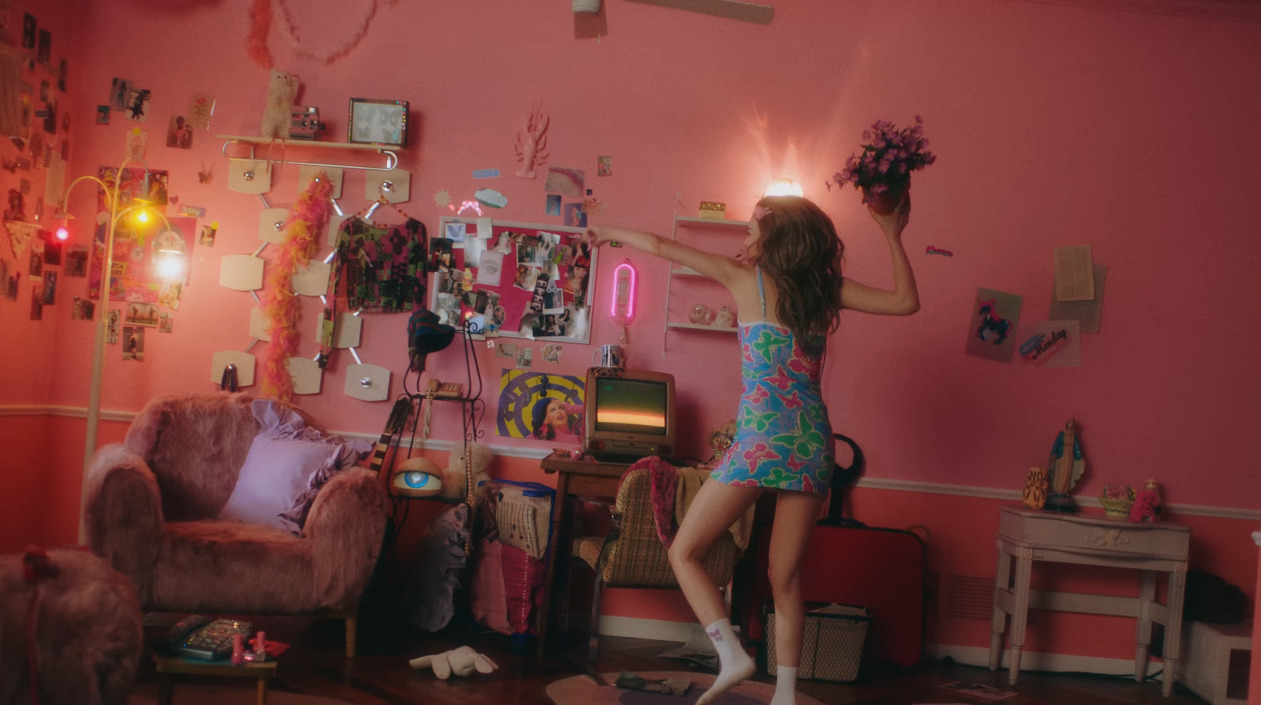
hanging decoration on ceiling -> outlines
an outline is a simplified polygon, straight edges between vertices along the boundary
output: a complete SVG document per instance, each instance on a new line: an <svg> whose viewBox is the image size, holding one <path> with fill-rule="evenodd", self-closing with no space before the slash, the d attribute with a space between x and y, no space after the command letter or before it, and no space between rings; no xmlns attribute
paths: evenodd
<svg viewBox="0 0 1261 705"><path fill-rule="evenodd" d="M268 268L266 284L261 303L261 307L268 321L270 341L259 356L262 364L262 395L288 402L294 392L293 382L288 369L288 359L297 353L298 336L297 327L300 316L300 302L292 287L292 281L299 266L306 266L318 247L317 234L322 233L327 225L331 206L332 181L321 172L312 180L291 210L285 226L285 238L275 259Z"/></svg>
<svg viewBox="0 0 1261 705"><path fill-rule="evenodd" d="M518 160L521 164L521 169L516 172L517 176L528 179L536 178L534 167L545 163L548 157L546 132L550 121L549 116L543 112L541 104L536 102L533 106L523 125L523 131L518 134L514 147Z"/></svg>
<svg viewBox="0 0 1261 705"><path fill-rule="evenodd" d="M286 0L274 0L279 7L279 22L283 33L296 54L326 63L331 63L352 51L362 40L376 11L380 0L362 0L362 8L357 18L343 25L352 28L346 38L330 47L314 47L303 41L301 34L295 25L295 15L300 18L301 13L293 13ZM272 68L273 62L267 43L274 15L270 0L254 0L251 11L251 29L248 40L249 56L262 68Z"/></svg>

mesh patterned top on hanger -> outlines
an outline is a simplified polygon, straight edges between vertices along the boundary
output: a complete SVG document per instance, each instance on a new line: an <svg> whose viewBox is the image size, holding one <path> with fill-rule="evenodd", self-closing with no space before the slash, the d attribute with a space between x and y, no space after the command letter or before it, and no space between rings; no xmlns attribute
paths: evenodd
<svg viewBox="0 0 1261 705"><path fill-rule="evenodd" d="M425 227L420 221L410 218L400 225L380 227L359 217L352 217L343 222L338 231L337 253L332 274L335 282L344 277L347 310L374 313L410 312L416 303L423 303L425 292L425 266L427 255L427 240Z"/></svg>

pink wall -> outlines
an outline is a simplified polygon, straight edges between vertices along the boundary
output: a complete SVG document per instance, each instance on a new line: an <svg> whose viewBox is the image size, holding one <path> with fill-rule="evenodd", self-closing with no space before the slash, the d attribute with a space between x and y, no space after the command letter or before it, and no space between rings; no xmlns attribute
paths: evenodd
<svg viewBox="0 0 1261 705"><path fill-rule="evenodd" d="M920 113L940 162L915 178L913 223L906 236L924 305L911 319L846 316L832 349L825 382L835 426L863 444L870 478L990 488L1019 488L1028 467L1044 463L1055 433L1069 415L1077 418L1090 468L1079 491L1096 497L1105 482L1158 478L1170 503L1215 507L1255 521L1260 486L1248 443L1261 411L1249 394L1261 379L1251 358L1261 306L1253 280L1261 252L1247 204L1256 186L1251 130L1261 96L1213 78L1227 65L1234 75L1261 75L1261 22L1042 3L798 1L779 5L774 23L761 27L632 3L607 2L607 36L577 40L568 4L379 3L361 44L330 64L298 55L278 21L268 43L280 66L302 77L301 104L320 105L332 140L345 140L344 109L350 96L410 100L414 127L401 166L412 172L412 200L402 207L435 232L441 214L432 194L446 188L458 201L487 186L508 195L503 219L548 223L541 182L516 178L512 144L532 102L542 100L551 116L549 164L586 169L596 196L609 207L602 221L669 232L673 213L693 215L699 200L725 200L733 218L745 218L766 181L781 174L797 178L834 219L845 240L849 275L875 285L888 285L887 251L854 192L822 187L877 117L905 123ZM153 395L211 388L210 353L246 347L250 296L217 286L221 256L255 251L259 199L229 192L220 134L257 134L268 75L245 56L249 2L126 0L77 4L70 25L63 1L35 14L57 24L56 42L80 29L71 64L72 176L119 163L129 122L116 114L108 127L92 124L115 76L151 90L148 162L170 172L170 193L221 225L215 248L194 248L191 279L171 335L152 334L144 363L122 362L118 346L107 349L104 409L135 412ZM1023 322L1045 320L1050 302L1053 247L1088 243L1108 276L1101 333L1084 337L1080 368L1038 369L983 360L963 354L969 307L979 286L1021 295ZM84 281L63 279L59 301L39 323L29 321L29 287L17 303L0 300L0 322L8 339L0 372L0 404L85 407L92 326L69 318L69 298L83 293ZM730 338L673 332L662 357L665 264L633 254L643 281L640 316L631 327L631 365L675 373L695 455L704 431L734 414L738 360ZM26 490L59 506L42 533L49 537L72 536L82 424L53 423L59 471ZM300 401L333 429L379 433L389 406L353 401L340 392L351 356L342 351L326 370L323 393ZM984 512L961 525L950 559L978 575L991 574L992 538L993 502L924 495L947 516ZM363 2L319 0L300 19L302 41L325 49L349 38ZM393 370L396 394L406 364L404 315L368 317L360 357ZM163 147L168 119L184 112L195 91L218 98L211 128L187 151ZM1252 591L1254 553L1199 539L1196 553L1215 565L1244 567L1239 581ZM291 206L297 193L296 167L284 167L268 198L273 206ZM919 524L920 502L905 498L877 524ZM557 372L581 373L591 347L569 344ZM347 174L343 209L363 209L363 175ZM456 353L431 356L433 375L462 378ZM313 355L316 301L304 306L302 355ZM81 223L91 219L92 189L84 186L70 200ZM618 327L597 316L591 343L616 342ZM435 438L455 439L459 422L449 416L435 418ZM492 390L502 365L483 348L480 360ZM595 157L613 155L613 177L595 178ZM539 444L491 436L492 445L539 451ZM472 169L499 168L503 179L473 180ZM27 494L0 501L30 513ZM955 252L951 258L923 254L927 244ZM290 146L287 157L329 156ZM214 181L201 185L196 172L213 166ZM601 277L625 254L603 257ZM1156 9L1204 7L1160 0Z"/></svg>

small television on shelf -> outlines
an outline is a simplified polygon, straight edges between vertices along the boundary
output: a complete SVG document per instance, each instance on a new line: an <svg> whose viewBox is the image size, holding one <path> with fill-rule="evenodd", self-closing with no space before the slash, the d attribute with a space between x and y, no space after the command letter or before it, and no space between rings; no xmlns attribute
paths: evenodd
<svg viewBox="0 0 1261 705"><path fill-rule="evenodd" d="M674 377L668 373L618 368L594 367L588 369L586 384L584 450L601 462L630 463L648 456L667 458L674 456L676 422Z"/></svg>

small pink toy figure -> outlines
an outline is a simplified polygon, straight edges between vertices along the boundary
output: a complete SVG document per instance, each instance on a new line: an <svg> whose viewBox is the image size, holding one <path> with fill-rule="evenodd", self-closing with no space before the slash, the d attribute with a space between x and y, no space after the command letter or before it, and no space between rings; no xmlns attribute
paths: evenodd
<svg viewBox="0 0 1261 705"><path fill-rule="evenodd" d="M1137 491L1135 500L1131 508L1130 517L1130 522L1149 521L1155 521L1160 511L1160 498L1158 485L1154 479L1148 479L1141 490Z"/></svg>
<svg viewBox="0 0 1261 705"><path fill-rule="evenodd" d="M238 633L233 635L233 650L231 656L231 663L234 665L242 665L245 661L244 638L243 634Z"/></svg>

